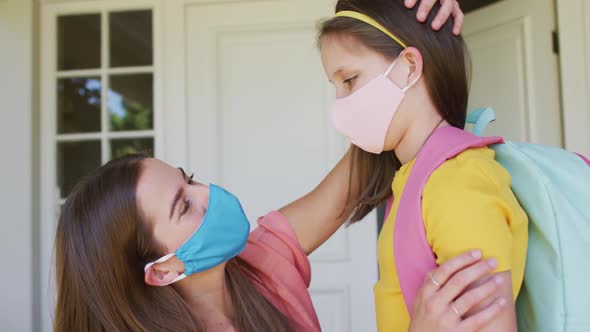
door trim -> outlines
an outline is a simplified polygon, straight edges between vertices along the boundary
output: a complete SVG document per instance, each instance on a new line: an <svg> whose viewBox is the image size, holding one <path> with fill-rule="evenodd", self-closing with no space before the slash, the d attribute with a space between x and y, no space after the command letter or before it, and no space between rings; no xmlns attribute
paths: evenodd
<svg viewBox="0 0 590 332"><path fill-rule="evenodd" d="M590 65L588 61L590 57L590 4L585 0L556 0L559 38L562 100L565 147L570 150L590 156Z"/></svg>

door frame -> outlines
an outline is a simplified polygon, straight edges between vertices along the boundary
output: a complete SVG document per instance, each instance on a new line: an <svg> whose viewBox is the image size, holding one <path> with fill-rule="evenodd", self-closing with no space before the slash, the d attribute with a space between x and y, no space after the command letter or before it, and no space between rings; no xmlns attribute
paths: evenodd
<svg viewBox="0 0 590 332"><path fill-rule="evenodd" d="M590 62L590 57L590 3L586 0L556 0L559 42L559 52L561 75L561 91L563 115L563 129L566 149L590 156Z"/></svg>

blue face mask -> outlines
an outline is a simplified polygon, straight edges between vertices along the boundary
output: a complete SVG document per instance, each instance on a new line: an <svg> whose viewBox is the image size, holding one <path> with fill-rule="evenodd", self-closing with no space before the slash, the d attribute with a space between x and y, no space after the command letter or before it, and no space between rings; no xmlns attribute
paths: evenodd
<svg viewBox="0 0 590 332"><path fill-rule="evenodd" d="M232 194L218 186L211 184L208 207L202 223L186 242L174 253L169 254L145 266L145 272L154 264L163 262L175 256L185 264L185 272L167 284L171 284L183 279L192 274L207 270L227 261L241 253L245 247L249 235L250 225L238 199Z"/></svg>

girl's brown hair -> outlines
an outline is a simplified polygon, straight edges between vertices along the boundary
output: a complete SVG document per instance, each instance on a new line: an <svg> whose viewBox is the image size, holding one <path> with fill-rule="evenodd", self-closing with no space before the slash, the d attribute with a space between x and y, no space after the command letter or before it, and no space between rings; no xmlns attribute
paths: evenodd
<svg viewBox="0 0 590 332"><path fill-rule="evenodd" d="M441 5L437 3L424 24L416 20L417 9L410 10L405 7L402 0L339 0L336 6L336 12L347 10L363 13L374 19L399 38L407 45L417 48L421 53L424 62L423 75L429 95L441 116L451 125L458 128L464 128L469 94L469 57L462 37L452 35L452 18L437 32L429 28ZM351 177L358 177L360 192L356 193L349 192L349 199L353 209L349 222L357 222L392 195L391 185L395 174L401 165L393 150L378 155L367 152L353 145L351 163ZM320 46L323 37L330 35L342 35L351 36L366 46L393 61L403 51L403 47L379 30L364 22L349 17L335 17L320 24L318 39ZM351 197L358 197L352 201Z"/></svg>
<svg viewBox="0 0 590 332"><path fill-rule="evenodd" d="M102 167L93 175L80 182L69 196L62 211L57 228L56 247L57 302L53 329L58 332L83 331L203 331L207 330L173 286L155 287L145 284L143 266L163 255L152 239L151 231L146 228L136 200L136 190L145 156L133 155L114 160ZM240 331L293 331L290 321L257 291L250 281L257 271L238 258L233 258L226 266L226 275L232 300L236 309L236 328Z"/></svg>

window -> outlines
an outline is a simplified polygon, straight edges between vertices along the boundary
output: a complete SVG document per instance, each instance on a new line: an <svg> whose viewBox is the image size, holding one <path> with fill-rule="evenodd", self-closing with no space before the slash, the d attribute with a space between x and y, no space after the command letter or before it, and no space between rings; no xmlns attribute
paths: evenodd
<svg viewBox="0 0 590 332"><path fill-rule="evenodd" d="M103 0L99 1L54 2L41 5L40 65L41 81L40 123L41 130L40 155L40 186L41 194L39 278L40 288L38 309L41 314L41 330L50 332L55 304L54 256L55 231L62 204L79 180L110 160L128 153L143 153L154 156L161 154L160 94L158 56L159 1L151 0L122 1L118 0Z"/></svg>
<svg viewBox="0 0 590 332"><path fill-rule="evenodd" d="M79 180L109 160L130 153L143 153L154 156L154 62L152 10L134 10L57 16L56 29L57 38L55 83L56 119L55 131L56 171L55 178L60 205Z"/></svg>

